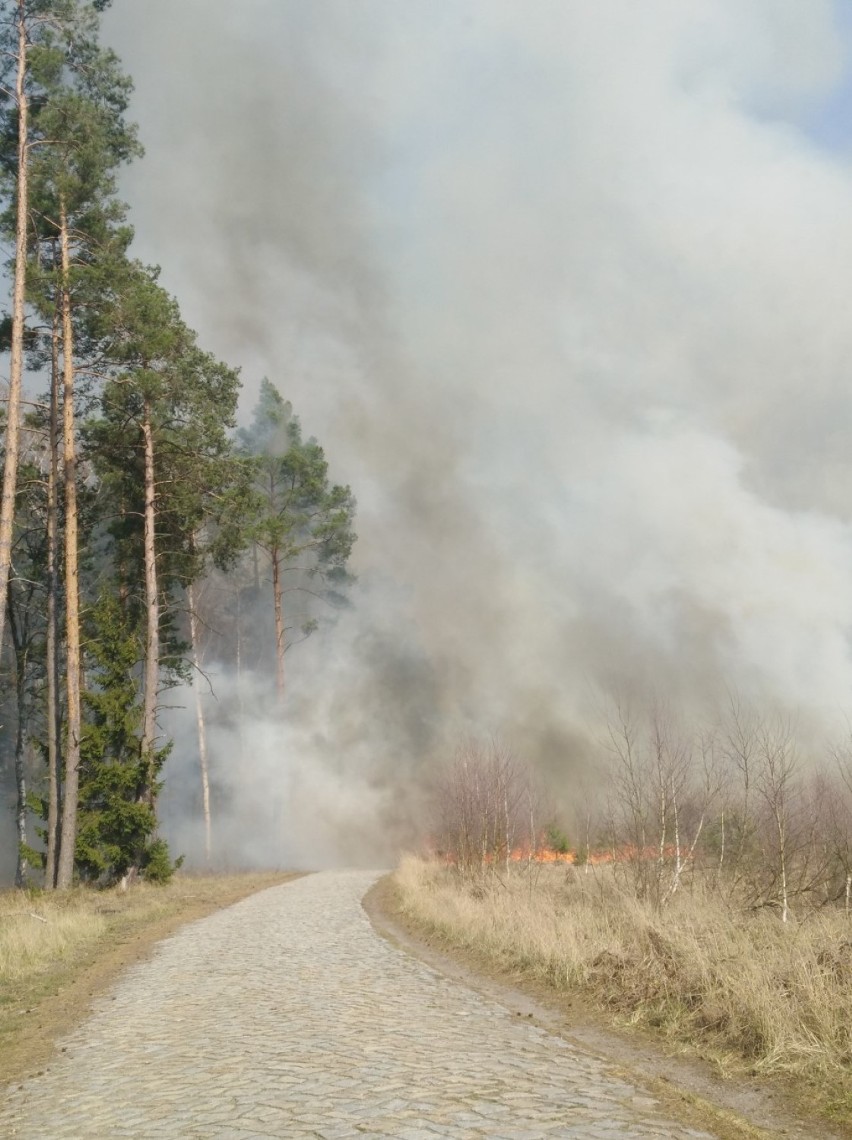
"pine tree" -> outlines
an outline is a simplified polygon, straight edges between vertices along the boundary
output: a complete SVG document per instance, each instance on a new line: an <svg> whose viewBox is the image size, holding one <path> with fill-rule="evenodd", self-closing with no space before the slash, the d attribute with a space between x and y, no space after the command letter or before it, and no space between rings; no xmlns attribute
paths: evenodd
<svg viewBox="0 0 852 1140"><path fill-rule="evenodd" d="M109 318L113 326L112 353L117 372L103 392L100 417L89 429L95 467L106 491L120 509L122 550L118 558L128 577L122 588L141 613L144 644L142 655L143 693L140 748L147 774L138 785L137 797L154 811L157 791L157 760L162 750L157 719L160 688L186 678L185 649L178 637L175 618L178 598L200 574L206 555L221 557L228 528L214 526L228 502L230 482L235 470L226 431L233 421L239 384L237 373L197 348L194 334L183 324L175 301L157 284L156 273L138 265L129 265ZM130 869L131 874L142 869L141 853Z"/></svg>
<svg viewBox="0 0 852 1140"><path fill-rule="evenodd" d="M38 439L26 426L22 438L23 445L17 490L13 550L13 557L16 573L10 580L7 598L7 615L13 666L13 683L15 699L14 738L14 759L16 790L16 807L15 811L18 853L15 880L17 886L26 886L30 864L40 865L41 861L28 842L27 821L32 799L28 776L28 757L32 752L42 719L39 714L44 678L44 587L41 571L45 559L44 489L37 463Z"/></svg>
<svg viewBox="0 0 852 1140"><path fill-rule="evenodd" d="M170 750L168 744L147 754L142 747L142 716L138 685L134 672L138 658L138 631L114 593L104 593L92 611L88 647L90 683L83 697L88 711L82 742L78 832L76 840L76 864L83 878L110 884L121 881L135 865L144 876L160 882L168 878L175 866L169 858L163 859L163 842L156 837L157 820L152 797L140 793L153 785L154 796L159 789L159 774Z"/></svg>
<svg viewBox="0 0 852 1140"><path fill-rule="evenodd" d="M30 5L23 0L6 5L0 11L3 27L0 57L8 62L0 78L0 93L14 105L5 130L8 141L14 140L14 146L5 148L7 173L12 177L12 212L15 238L10 353L9 392L6 417L4 470L0 500L0 653L2 655L12 554L12 541L18 468L24 354L26 274L27 269L28 171L30 149L28 64L30 43L32 36ZM13 84L8 71L10 65L14 72Z"/></svg>
<svg viewBox="0 0 852 1140"><path fill-rule="evenodd" d="M82 719L82 678L79 552L77 422L77 362L81 349L88 358L97 343L97 323L91 313L101 305L132 233L124 223L125 208L115 197L115 176L118 166L139 152L134 130L124 120L131 85L113 53L98 45L98 12L106 6L74 0L46 0L41 6L42 28L38 54L30 57L41 82L41 96L31 118L41 143L30 162L29 203L38 258L30 270L30 297L54 328L53 359L57 365L56 348L61 352L61 399L54 393L51 398L61 413L62 482L64 516L65 651L66 715L64 782L59 851L50 853L56 859L55 886L69 887L73 876ZM53 368L54 383L59 384L59 368ZM51 815L58 816L58 805L52 805ZM51 886L52 867L45 878Z"/></svg>
<svg viewBox="0 0 852 1140"><path fill-rule="evenodd" d="M339 588L347 581L346 565L356 537L352 528L355 504L349 487L330 483L324 452L315 439L303 440L299 420L270 381L264 378L251 428L239 434L243 450L248 457L254 491L254 514L250 529L253 541L268 559L272 589L276 689L280 701L285 693L284 656L292 640L287 640L294 623L288 625L284 605L284 593L299 592L330 601L340 600ZM304 617L296 626L304 638L317 626L315 616Z"/></svg>

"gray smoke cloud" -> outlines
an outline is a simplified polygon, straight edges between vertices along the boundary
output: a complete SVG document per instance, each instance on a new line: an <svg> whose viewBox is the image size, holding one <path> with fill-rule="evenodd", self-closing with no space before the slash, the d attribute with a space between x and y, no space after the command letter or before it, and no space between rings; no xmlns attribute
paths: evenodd
<svg viewBox="0 0 852 1140"><path fill-rule="evenodd" d="M305 776L286 822L309 862L335 825L345 834L416 817L416 781L459 731L497 732L563 779L582 762L597 692L660 690L689 705L731 690L795 710L803 723L830 732L842 722L852 694L852 553L848 362L852 356L852 152L839 127L852 103L849 29L840 3L790 0L606 0L590 5L553 0L310 0L149 0L115 5L105 30L137 82L136 116L149 154L124 179L143 258L156 262L205 344L245 370L247 411L264 373L280 387L359 499L356 607L329 633L293 651L294 723L259 748L272 780L281 748ZM324 805L331 821L317 845L294 822Z"/></svg>

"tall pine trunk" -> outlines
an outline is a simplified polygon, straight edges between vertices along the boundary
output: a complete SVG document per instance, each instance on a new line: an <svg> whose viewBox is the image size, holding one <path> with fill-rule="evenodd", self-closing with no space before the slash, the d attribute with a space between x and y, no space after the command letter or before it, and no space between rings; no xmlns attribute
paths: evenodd
<svg viewBox="0 0 852 1140"><path fill-rule="evenodd" d="M71 886L73 877L77 819L81 733L81 655L80 632L77 486L74 393L75 372L73 357L73 335L71 309L69 232L65 203L60 202L61 297L63 370L63 462L65 516L66 669L67 717L67 736L65 754L65 775L60 848L56 888L66 889Z"/></svg>
<svg viewBox="0 0 852 1140"><path fill-rule="evenodd" d="M154 798L154 759L157 731L157 707L160 647L159 610L155 531L156 515L156 493L154 462L154 448L150 402L146 399L144 405L142 427L144 455L144 551L146 630L143 721L141 747L145 774L140 800L152 805Z"/></svg>
<svg viewBox="0 0 852 1140"><path fill-rule="evenodd" d="M190 631L193 666L193 685L195 694L198 743L202 796L202 804L205 840L205 862L210 863L212 852L212 836L208 754L205 722L200 679L201 675L201 657L199 647L198 622L196 607L196 594L193 583L189 583L188 592Z"/></svg>
<svg viewBox="0 0 852 1140"><path fill-rule="evenodd" d="M25 739L24 728L23 698L20 694L23 682L19 676L18 689L15 746L15 772L17 796L16 813L16 828L18 845L15 880L15 886L20 889L27 885L29 863L26 855L28 806L27 801L27 788L24 746Z"/></svg>
<svg viewBox="0 0 852 1140"><path fill-rule="evenodd" d="M140 744L141 773L136 798L138 803L153 807L155 799L157 720L160 645L158 585L156 557L156 494L153 435L150 402L145 398L141 427L143 442L144 472L143 545L145 588L146 634L143 670L144 687L142 733ZM125 889L138 878L143 866L144 851L140 847L120 882L121 889Z"/></svg>
<svg viewBox="0 0 852 1140"><path fill-rule="evenodd" d="M28 813L26 772L24 751L25 737L26 632L17 626L13 602L14 590L10 588L8 609L9 625L15 660L16 723L14 761L16 792L15 818L17 839L17 852L15 886L20 889L26 886L29 865L25 852L27 840L27 817ZM25 614L22 619L25 626L27 620Z"/></svg>
<svg viewBox="0 0 852 1140"><path fill-rule="evenodd" d="M13 291L9 389L5 443L5 459L2 489L0 493L0 654L3 646L12 553L12 540L17 482L20 429L20 411L23 365L24 318L27 261L28 175L28 102L26 90L27 60L27 34L25 18L25 0L19 0L17 7L18 43L16 93L18 113L16 231L15 260Z"/></svg>
<svg viewBox="0 0 852 1140"><path fill-rule="evenodd" d="M285 690L284 654L286 649L282 597L280 554L277 549L273 548L271 555L274 604L274 617L276 648L276 689L279 702L283 702Z"/></svg>
<svg viewBox="0 0 852 1140"><path fill-rule="evenodd" d="M238 779L242 779L246 769L245 708L243 669L241 590L238 585L236 594L236 672L238 711L238 758L239 766Z"/></svg>
<svg viewBox="0 0 852 1140"><path fill-rule="evenodd" d="M45 650L47 721L48 786L47 846L44 885L46 890L54 889L56 882L60 837L59 828L60 816L61 769L59 716L58 607L59 584L58 561L59 557L58 512L59 450L58 415L59 359L60 329L58 310L55 315L52 336L52 359L49 430L49 465L47 486L47 586L46 641Z"/></svg>

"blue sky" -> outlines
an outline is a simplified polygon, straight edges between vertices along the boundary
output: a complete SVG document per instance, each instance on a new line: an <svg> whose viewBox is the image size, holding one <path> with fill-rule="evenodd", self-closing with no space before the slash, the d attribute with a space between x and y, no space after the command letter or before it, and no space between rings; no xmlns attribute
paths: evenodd
<svg viewBox="0 0 852 1140"><path fill-rule="evenodd" d="M842 78L826 100L822 101L805 119L803 125L808 135L825 148L845 154L852 153L852 2L848 0L835 0L835 21L838 35L843 40L845 51L845 60Z"/></svg>

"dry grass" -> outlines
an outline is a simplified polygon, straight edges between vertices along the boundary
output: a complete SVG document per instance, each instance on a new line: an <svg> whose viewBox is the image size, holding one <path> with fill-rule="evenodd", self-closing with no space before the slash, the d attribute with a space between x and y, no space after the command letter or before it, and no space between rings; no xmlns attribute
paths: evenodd
<svg viewBox="0 0 852 1140"><path fill-rule="evenodd" d="M141 883L126 891L101 891L82 888L56 893L8 891L0 892L0 991L5 997L18 986L84 957L104 941L177 912L187 904L205 898L213 901L257 876L232 876L178 877L165 887ZM260 876L260 883L267 882L267 876Z"/></svg>
<svg viewBox="0 0 852 1140"><path fill-rule="evenodd" d="M784 924L767 911L746 915L732 911L713 895L677 894L664 912L653 911L619 888L611 867L583 870L550 867L465 880L447 867L407 857L394 875L402 912L421 928L454 945L475 951L497 967L561 990L579 988L624 1021L657 1031L714 1059L723 1070L747 1069L754 1073L784 1074L821 1091L822 1107L837 1118L852 1121L852 923L842 913L823 911L798 924Z"/></svg>
<svg viewBox="0 0 852 1140"><path fill-rule="evenodd" d="M7 1079L28 1071L48 1058L54 1039L84 1017L95 994L102 991L125 966L145 954L152 944L181 925L230 904L251 893L287 880L293 875L272 872L221 876L178 876L165 887L139 883L126 892L82 889L58 893L0 892L0 1071Z"/></svg>
<svg viewBox="0 0 852 1140"><path fill-rule="evenodd" d="M14 987L42 973L54 965L70 959L75 953L86 950L103 938L107 928L107 917L102 911L103 899L88 896L89 892L75 891L67 895L31 897L17 892L0 893L0 988L5 995L11 993Z"/></svg>

